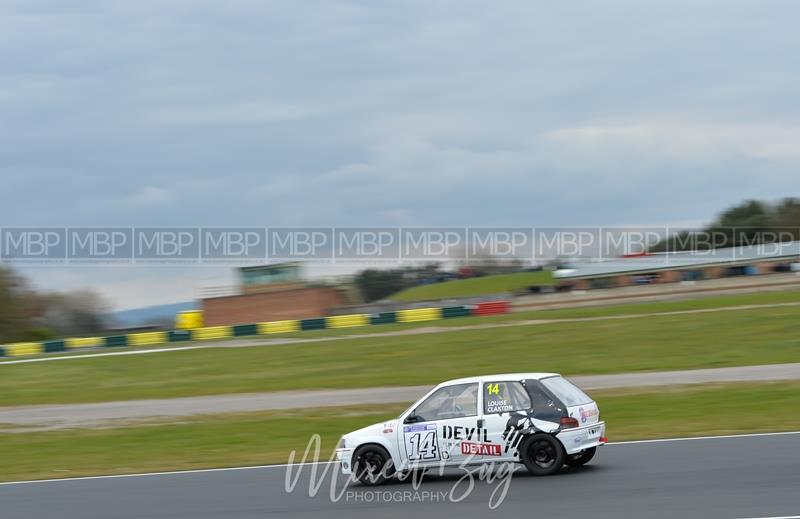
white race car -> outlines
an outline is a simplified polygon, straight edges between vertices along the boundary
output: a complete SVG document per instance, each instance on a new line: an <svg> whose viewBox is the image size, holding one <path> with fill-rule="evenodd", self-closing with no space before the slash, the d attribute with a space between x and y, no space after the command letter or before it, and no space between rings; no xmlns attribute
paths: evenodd
<svg viewBox="0 0 800 519"><path fill-rule="evenodd" d="M344 474L354 474L359 481L369 485L382 483L396 473L442 466L460 466L496 462L521 462L533 475L548 475L558 472L563 465L580 466L592 459L598 446L607 442L604 422L599 421L599 411L595 402L580 389L558 374L548 373L522 373L467 378L448 381L437 386L394 420L369 426L343 435L336 450L336 457Z"/></svg>

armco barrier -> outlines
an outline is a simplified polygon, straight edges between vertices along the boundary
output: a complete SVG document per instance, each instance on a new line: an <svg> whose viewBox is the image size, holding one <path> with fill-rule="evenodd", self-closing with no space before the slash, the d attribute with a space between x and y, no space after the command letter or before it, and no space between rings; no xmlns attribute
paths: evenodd
<svg viewBox="0 0 800 519"><path fill-rule="evenodd" d="M312 330L325 329L326 325L326 321L325 318L315 318L311 319L304 319L300 321L300 326L301 330Z"/></svg>
<svg viewBox="0 0 800 519"><path fill-rule="evenodd" d="M471 309L466 306L455 306L453 307L448 307L442 308L442 318L464 317L472 315Z"/></svg>
<svg viewBox="0 0 800 519"><path fill-rule="evenodd" d="M370 316L370 324L373 325L394 323L397 322L397 317L396 312L382 312L378 314L374 314Z"/></svg>
<svg viewBox="0 0 800 519"><path fill-rule="evenodd" d="M104 338L104 346L111 347L118 347L127 346L127 335L120 335L118 336L110 336Z"/></svg>
<svg viewBox="0 0 800 519"><path fill-rule="evenodd" d="M468 306L435 307L410 309L372 314L353 314L298 320L287 320L228 326L220 326L168 331L145 332L103 337L70 338L40 342L13 343L0 347L0 357L8 357L56 352L91 347L112 347L139 346L196 340L209 340L258 335L290 333L306 330L332 329L361 326L386 324L398 322L416 322L473 315L489 315L505 313L511 310L507 301L491 301L478 304L472 308Z"/></svg>
<svg viewBox="0 0 800 519"><path fill-rule="evenodd" d="M46 341L42 343L45 353L51 353L67 351L66 350L65 340L49 340L51 341Z"/></svg>
<svg viewBox="0 0 800 519"><path fill-rule="evenodd" d="M331 328L331 329L351 327L365 326L370 324L369 316L365 314L351 314L345 315L326 317L326 328Z"/></svg>
<svg viewBox="0 0 800 519"><path fill-rule="evenodd" d="M400 322L415 322L442 319L442 308L418 308L420 309L399 310L397 313L397 320Z"/></svg>
<svg viewBox="0 0 800 519"><path fill-rule="evenodd" d="M159 331L154 332L146 332L130 334L127 335L127 344L131 346L138 346L164 344L169 341L167 332Z"/></svg>
<svg viewBox="0 0 800 519"><path fill-rule="evenodd" d="M288 333L295 332L300 330L300 322L297 320L283 320L285 321L263 322L258 324L258 334L267 334Z"/></svg>
<svg viewBox="0 0 800 519"><path fill-rule="evenodd" d="M500 314L509 312L509 305L507 301L491 301L478 304L473 310L474 315L481 316Z"/></svg>
<svg viewBox="0 0 800 519"><path fill-rule="evenodd" d="M244 336L249 336L258 334L258 326L255 324L247 324L243 325L236 325L232 327L233 336L237 337Z"/></svg>
<svg viewBox="0 0 800 519"><path fill-rule="evenodd" d="M45 351L42 343L34 342L27 342L25 343L13 343L5 346L5 351L8 356L17 356L39 354Z"/></svg>
<svg viewBox="0 0 800 519"><path fill-rule="evenodd" d="M228 338L233 337L232 327L228 326L216 326L212 327L197 328L192 330L192 338L195 340L210 340Z"/></svg>
<svg viewBox="0 0 800 519"><path fill-rule="evenodd" d="M65 339L65 342L67 349L73 349L87 347L93 347L102 346L105 338L99 337L88 337L86 338L71 338Z"/></svg>
<svg viewBox="0 0 800 519"><path fill-rule="evenodd" d="M168 332L168 342L175 342L192 341L192 334L191 330L172 330Z"/></svg>

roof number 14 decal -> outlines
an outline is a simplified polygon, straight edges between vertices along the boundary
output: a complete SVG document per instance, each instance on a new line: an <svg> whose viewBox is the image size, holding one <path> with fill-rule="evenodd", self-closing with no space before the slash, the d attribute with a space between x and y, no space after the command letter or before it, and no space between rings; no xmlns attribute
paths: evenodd
<svg viewBox="0 0 800 519"><path fill-rule="evenodd" d="M435 424L419 425L405 426L404 431L405 447L407 456L409 461L438 461L440 457L436 427Z"/></svg>

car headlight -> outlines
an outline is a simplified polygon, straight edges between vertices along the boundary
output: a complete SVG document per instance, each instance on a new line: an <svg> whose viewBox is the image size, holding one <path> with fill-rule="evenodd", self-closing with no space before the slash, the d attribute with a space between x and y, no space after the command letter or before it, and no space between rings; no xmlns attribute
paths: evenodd
<svg viewBox="0 0 800 519"><path fill-rule="evenodd" d="M337 445L337 449L344 449L346 445L345 438L343 435L339 441L339 442Z"/></svg>

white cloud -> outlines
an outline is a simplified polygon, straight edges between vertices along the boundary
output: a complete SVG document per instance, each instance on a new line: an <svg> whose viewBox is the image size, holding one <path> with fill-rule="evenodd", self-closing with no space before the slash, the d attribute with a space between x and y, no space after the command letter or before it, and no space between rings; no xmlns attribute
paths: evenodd
<svg viewBox="0 0 800 519"><path fill-rule="evenodd" d="M135 206L150 206L165 205L171 203L175 198L172 192L164 188L152 186L146 186L127 199L128 203Z"/></svg>

